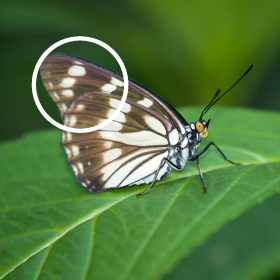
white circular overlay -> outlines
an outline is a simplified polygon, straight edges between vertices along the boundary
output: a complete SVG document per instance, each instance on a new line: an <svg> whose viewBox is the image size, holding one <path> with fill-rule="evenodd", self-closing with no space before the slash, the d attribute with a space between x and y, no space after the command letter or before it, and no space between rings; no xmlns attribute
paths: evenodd
<svg viewBox="0 0 280 280"><path fill-rule="evenodd" d="M57 42L48 48L42 55L39 59L35 66L32 77L32 90L35 103L37 107L41 113L45 118L47 120L53 125L62 130L74 133L86 133L95 131L102 128L108 124L115 119L122 109L126 101L127 96L128 92L128 77L126 69L124 64L120 57L110 46L103 42L97 39L89 37L81 36L75 36L73 37L66 38ZM38 97L36 85L37 77L40 67L45 58L55 49L60 46L66 43L72 42L75 41L85 41L97 44L104 48L112 54L117 61L122 71L124 82L124 88L123 95L121 101L119 105L115 111L108 119L101 123L95 126L87 128L80 129L67 127L57 122L50 117L42 107Z"/></svg>

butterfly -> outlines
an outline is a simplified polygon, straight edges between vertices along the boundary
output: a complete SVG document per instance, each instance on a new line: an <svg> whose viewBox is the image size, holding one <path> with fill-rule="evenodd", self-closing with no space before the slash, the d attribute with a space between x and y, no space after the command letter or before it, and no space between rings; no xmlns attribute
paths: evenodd
<svg viewBox="0 0 280 280"><path fill-rule="evenodd" d="M140 84L130 79L127 100L122 110L113 121L98 131L87 133L73 133L62 131L62 139L61 143L67 155L68 163L73 169L77 182L83 185L85 189L93 193L129 186L144 184L149 184L148 188L137 196L146 194L156 182L163 179L167 174L171 172L171 168L182 170L187 162L196 161L203 186L206 193L206 187L198 158L213 145L226 160L232 164L237 164L227 158L214 142L209 142L204 149L196 153L202 138L207 137L210 120L205 121L204 116L211 107L244 77L251 69L253 64L234 85L220 97L219 89L196 122L189 123L181 116L179 112L158 95ZM46 57L40 68L40 74L43 85L50 96L57 106L64 125L75 128L82 128L91 127L101 123L113 114L120 102L123 92L124 81L121 75L100 65L72 55L61 53L53 53Z"/></svg>

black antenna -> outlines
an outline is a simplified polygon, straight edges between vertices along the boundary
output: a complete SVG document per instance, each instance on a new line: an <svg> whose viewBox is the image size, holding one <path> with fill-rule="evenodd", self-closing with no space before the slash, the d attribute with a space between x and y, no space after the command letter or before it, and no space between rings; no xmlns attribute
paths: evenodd
<svg viewBox="0 0 280 280"><path fill-rule="evenodd" d="M215 99L219 94L220 90L218 90L216 94L214 96L210 102L205 108L202 112L200 116L200 120L202 120L203 117L214 104L219 100L227 93L237 84L248 74L253 67L253 63L248 69L234 84L223 94L218 98L215 101Z"/></svg>
<svg viewBox="0 0 280 280"><path fill-rule="evenodd" d="M220 93L220 89L218 89L218 90L212 99L209 103L204 109L201 114L199 120L202 120L202 117L205 110L210 106L211 106L212 103L219 94Z"/></svg>

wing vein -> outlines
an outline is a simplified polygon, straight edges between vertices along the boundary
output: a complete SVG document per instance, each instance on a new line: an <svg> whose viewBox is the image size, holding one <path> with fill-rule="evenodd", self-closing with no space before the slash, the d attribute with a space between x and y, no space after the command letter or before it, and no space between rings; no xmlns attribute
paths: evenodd
<svg viewBox="0 0 280 280"><path fill-rule="evenodd" d="M133 157L125 162L119 167L115 170L114 171L108 178L101 186L101 189L107 181L119 170L124 166L135 159L136 159L143 156L155 153L156 152L150 151L149 151ZM147 159L139 164L121 181L117 187L119 187L123 181L141 165L147 161ZM167 150L164 150L160 152L156 151L158 152L153 156L148 159L149 160L155 156L156 156L165 152Z"/></svg>
<svg viewBox="0 0 280 280"><path fill-rule="evenodd" d="M144 161L139 164L129 172L125 178L119 183L118 187L134 172L142 165L146 163L146 162L159 155L165 152L165 151L161 152L158 152ZM151 175L153 172L150 174ZM149 154L148 152L147 154Z"/></svg>
<svg viewBox="0 0 280 280"><path fill-rule="evenodd" d="M97 171L111 163L117 159L114 159L114 160L107 162L105 163L107 164L102 165L98 168L90 172L83 176L84 177L79 178L79 181L83 180L86 177ZM131 151L128 151L130 152L124 154L117 158L118 159L120 159L129 154L136 151L136 150L140 148L138 147L137 147ZM94 181L95 182L98 178Z"/></svg>
<svg viewBox="0 0 280 280"><path fill-rule="evenodd" d="M144 123L142 123L137 119L129 114L124 112L121 112L124 114L128 116L133 119L141 125L145 127L147 130L151 131L151 128L150 128ZM86 102L89 103L98 105L109 108L114 109L116 108L110 106L95 102L91 101L81 100L82 101L86 103ZM155 133L161 136L165 136L162 134L161 134L154 130L152 130ZM153 115L153 117L154 117L160 121L157 117ZM131 103L128 104L135 106L133 107L137 107ZM63 115L70 114L69 112L68 114L66 110L66 113ZM75 111L75 114L84 114L82 113L76 113ZM166 131L166 127L164 125L164 127ZM120 123L123 124L125 123ZM86 113L85 115L87 115ZM88 115L90 115L89 113ZM94 114L93 116L95 116Z"/></svg>

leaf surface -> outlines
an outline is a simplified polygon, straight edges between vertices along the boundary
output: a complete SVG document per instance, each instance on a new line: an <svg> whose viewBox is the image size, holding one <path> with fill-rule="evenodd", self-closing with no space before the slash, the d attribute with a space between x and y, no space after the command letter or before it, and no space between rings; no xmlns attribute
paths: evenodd
<svg viewBox="0 0 280 280"><path fill-rule="evenodd" d="M279 215L280 209L280 195L275 195L264 203L260 200L258 204L236 220L230 222L221 230L209 238L203 245L199 247L189 256L183 259L175 269L170 273L164 276L161 280L180 280L185 278L190 279L202 280L206 279L213 280L235 280L278 279L274 275L279 275L280 259L280 235L279 237L280 225Z"/></svg>
<svg viewBox="0 0 280 280"><path fill-rule="evenodd" d="M212 120L209 129L209 137L202 142L201 149L209 141L214 141L229 158L236 162L241 162L242 166L232 166L222 158L213 147L199 159L208 189L207 195L203 195L203 190L195 163L188 163L182 172L173 172L164 179L156 184L148 194L140 198L134 196L145 189L146 185L109 191L98 194L88 193L76 182L60 145L60 132L52 130L30 134L18 140L4 143L0 147L1 160L0 165L1 174L0 185L0 275L6 279L115 279L156 279L173 268L180 259L204 241L231 219L237 217L261 200L265 200L279 190L280 172L280 153L279 148L280 114L243 109L213 108L208 115ZM188 121L195 121L202 108L185 107L180 111ZM268 125L273 123L273 129Z"/></svg>

